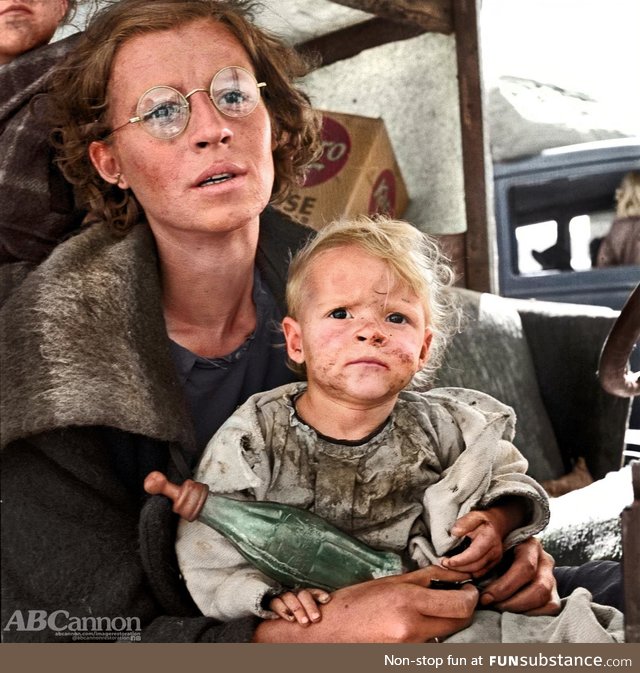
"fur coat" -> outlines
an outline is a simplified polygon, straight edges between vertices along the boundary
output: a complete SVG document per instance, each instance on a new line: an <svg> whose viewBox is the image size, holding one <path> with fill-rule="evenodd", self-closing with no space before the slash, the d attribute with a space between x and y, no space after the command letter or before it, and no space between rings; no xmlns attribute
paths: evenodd
<svg viewBox="0 0 640 673"><path fill-rule="evenodd" d="M597 256L597 267L605 267L627 265L640 265L640 217L615 218L610 229L600 245Z"/></svg>
<svg viewBox="0 0 640 673"><path fill-rule="evenodd" d="M2 623L12 627L2 633L6 641L69 640L69 635L51 628L20 630L31 609L50 614L60 610L74 617L139 618L142 640L167 642L220 641L240 642L250 640L255 624L251 618L222 625L198 612L178 578L174 547L176 521L166 498L145 496L141 483L149 470L160 469L181 480L170 460L172 448L193 445L193 428L171 358L161 307L157 253L148 227L139 224L124 238L115 238L99 223L59 246L8 295L0 316L2 479ZM262 219L257 263L263 278L281 305L289 254L303 242L309 232L267 211Z"/></svg>

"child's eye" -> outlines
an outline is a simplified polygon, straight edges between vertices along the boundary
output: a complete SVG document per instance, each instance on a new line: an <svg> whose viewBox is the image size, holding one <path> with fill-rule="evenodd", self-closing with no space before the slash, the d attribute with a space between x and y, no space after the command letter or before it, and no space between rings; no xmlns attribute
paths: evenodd
<svg viewBox="0 0 640 673"><path fill-rule="evenodd" d="M399 313L392 313L387 316L386 320L389 322L397 324L403 324L407 322L407 319L403 314Z"/></svg>
<svg viewBox="0 0 640 673"><path fill-rule="evenodd" d="M336 319L341 320L347 319L350 315L346 308L337 308L333 310L329 313L329 317Z"/></svg>

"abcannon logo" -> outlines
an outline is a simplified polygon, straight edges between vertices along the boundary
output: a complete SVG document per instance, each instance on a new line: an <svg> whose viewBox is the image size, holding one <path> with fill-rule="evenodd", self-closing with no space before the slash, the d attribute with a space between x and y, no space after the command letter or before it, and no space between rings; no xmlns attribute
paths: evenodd
<svg viewBox="0 0 640 673"><path fill-rule="evenodd" d="M48 631L57 637L61 637L75 641L125 641L132 642L141 640L141 626L139 617L102 617L86 616L80 617L72 616L68 611L59 609L49 612L45 610L15 610L9 618L3 628L3 632L43 632Z"/></svg>

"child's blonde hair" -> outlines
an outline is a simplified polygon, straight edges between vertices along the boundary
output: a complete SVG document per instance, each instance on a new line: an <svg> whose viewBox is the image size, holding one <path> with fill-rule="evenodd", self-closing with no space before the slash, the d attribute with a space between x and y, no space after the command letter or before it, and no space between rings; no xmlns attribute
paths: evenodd
<svg viewBox="0 0 640 673"><path fill-rule="evenodd" d="M393 274L421 299L425 310L427 323L432 331L432 340L427 364L421 375L421 384L425 375L429 376L440 366L449 336L458 329L460 321L460 313L452 293L444 291L454 283L455 276L448 259L441 251L435 240L405 221L379 216L372 218L362 215L350 220L344 219L335 221L322 228L294 257L290 265L286 294L288 314L297 320L308 293L308 275L313 261L323 252L349 246L356 246L372 256L386 263ZM300 368L294 363L289 362L291 367L300 373Z"/></svg>
<svg viewBox="0 0 640 673"><path fill-rule="evenodd" d="M619 187L616 191L616 199L617 203L616 216L620 218L631 217L640 217L640 171L631 171L625 175Z"/></svg>

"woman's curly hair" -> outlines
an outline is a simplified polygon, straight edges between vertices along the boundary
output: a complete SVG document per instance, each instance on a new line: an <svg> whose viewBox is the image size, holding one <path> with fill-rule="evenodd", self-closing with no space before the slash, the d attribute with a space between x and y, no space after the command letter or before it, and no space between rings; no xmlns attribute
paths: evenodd
<svg viewBox="0 0 640 673"><path fill-rule="evenodd" d="M640 171L630 171L624 177L615 194L616 202L616 217L621 218L636 217L640 217Z"/></svg>
<svg viewBox="0 0 640 673"><path fill-rule="evenodd" d="M53 142L58 152L57 161L66 178L74 187L79 205L88 211L88 220L105 220L115 232L126 233L139 219L141 208L132 192L107 183L100 176L89 159L88 148L93 141L109 142L110 125L108 85L114 60L120 47L134 36L166 30L197 20L208 19L225 25L246 49L255 70L256 79L268 82L263 98L271 119L276 146L273 153L275 173L271 202L282 202L291 188L303 181L307 166L320 154L320 115L312 109L308 96L297 87L297 80L307 74L311 66L303 57L281 41L253 23L255 4L246 0L117 0L96 13L72 52L52 78L49 109L53 128Z"/></svg>

